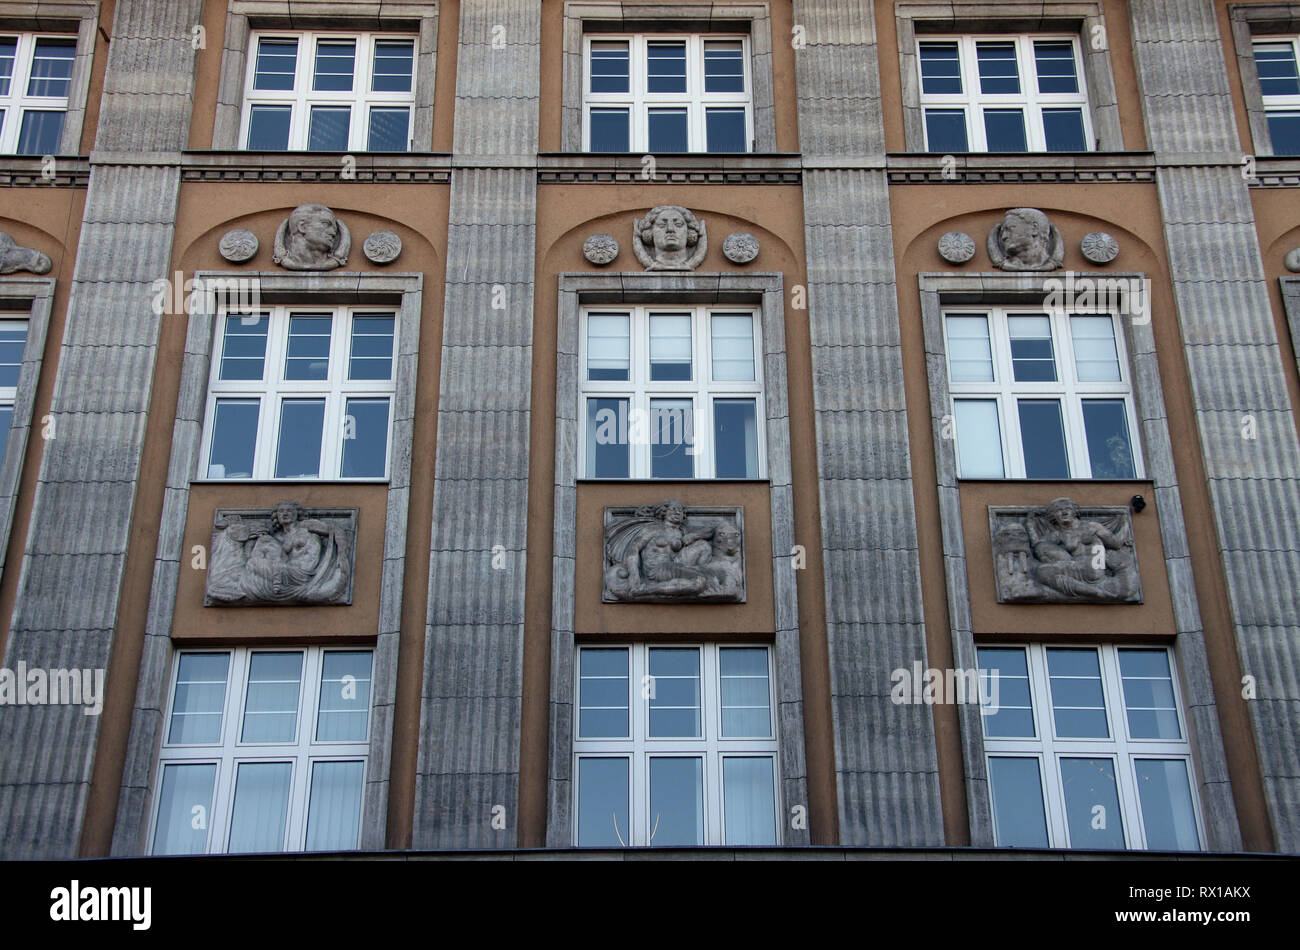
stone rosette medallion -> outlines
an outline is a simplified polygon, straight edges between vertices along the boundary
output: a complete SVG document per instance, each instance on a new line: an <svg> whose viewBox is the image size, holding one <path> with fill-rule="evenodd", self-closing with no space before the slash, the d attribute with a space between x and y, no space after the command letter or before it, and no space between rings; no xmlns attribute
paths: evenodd
<svg viewBox="0 0 1300 950"><path fill-rule="evenodd" d="M1300 272L1300 246L1288 252L1284 258L1284 265L1288 271L1295 273Z"/></svg>
<svg viewBox="0 0 1300 950"><path fill-rule="evenodd" d="M707 237L705 223L683 206L664 205L652 208L644 218L635 219L633 226L633 250L638 260L647 271L694 271L702 262L707 252Z"/></svg>
<svg viewBox="0 0 1300 950"><path fill-rule="evenodd" d="M940 237L937 244L938 252L943 260L951 264L964 264L973 258L976 250L975 240L969 234L959 231L950 231Z"/></svg>
<svg viewBox="0 0 1300 950"><path fill-rule="evenodd" d="M752 234L745 232L735 232L727 236L722 245L723 254L730 262L738 264L746 264L752 261L758 256L760 248L759 242Z"/></svg>
<svg viewBox="0 0 1300 950"><path fill-rule="evenodd" d="M1058 229L1041 210L1030 208L1013 208L1006 212L1002 220L990 230L987 241L987 249L993 265L1006 271L1048 271L1058 269L1064 260L1064 241Z"/></svg>
<svg viewBox="0 0 1300 950"><path fill-rule="evenodd" d="M1107 264L1116 259L1120 250L1118 242L1113 236L1105 232L1093 232L1086 235L1082 240L1080 246L1081 253L1090 262L1096 264Z"/></svg>
<svg viewBox="0 0 1300 950"><path fill-rule="evenodd" d="M743 507L687 507L674 498L656 505L604 508L604 578L602 600L607 603L745 603L745 583Z"/></svg>
<svg viewBox="0 0 1300 950"><path fill-rule="evenodd" d="M219 241L218 250L222 257L227 261L233 263L244 263L256 256L261 245L255 234L245 229L234 229L225 233Z"/></svg>
<svg viewBox="0 0 1300 950"><path fill-rule="evenodd" d="M582 250L585 259L591 263L600 266L607 265L616 259L620 251L619 244L613 236L607 233L597 233L589 236L584 242Z"/></svg>
<svg viewBox="0 0 1300 950"><path fill-rule="evenodd" d="M1047 603L1142 604L1142 593L1129 508L1121 506L1082 507L1067 498L1057 498L1044 507L989 506L989 513L998 603Z"/></svg>
<svg viewBox="0 0 1300 950"><path fill-rule="evenodd" d="M396 233L384 230L371 233L363 243L363 252L366 258L373 263L380 265L391 263L401 254L403 247L401 239Z"/></svg>

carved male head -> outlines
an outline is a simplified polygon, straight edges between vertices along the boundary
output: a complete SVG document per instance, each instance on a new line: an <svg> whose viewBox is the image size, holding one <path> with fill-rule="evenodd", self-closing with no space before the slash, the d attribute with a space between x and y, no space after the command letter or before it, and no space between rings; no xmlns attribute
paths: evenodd
<svg viewBox="0 0 1300 950"><path fill-rule="evenodd" d="M331 269L346 263L350 244L350 233L329 207L319 204L306 204L295 207L276 234L275 261L288 269Z"/></svg>
<svg viewBox="0 0 1300 950"><path fill-rule="evenodd" d="M1015 208L1007 212L1000 227L1000 239L1009 259L1035 264L1045 261L1050 254L1051 229L1048 218L1042 211L1032 208Z"/></svg>
<svg viewBox="0 0 1300 950"><path fill-rule="evenodd" d="M742 542L742 534L737 525L729 522L720 522L714 530L712 541L714 550L727 555L737 554L740 550Z"/></svg>

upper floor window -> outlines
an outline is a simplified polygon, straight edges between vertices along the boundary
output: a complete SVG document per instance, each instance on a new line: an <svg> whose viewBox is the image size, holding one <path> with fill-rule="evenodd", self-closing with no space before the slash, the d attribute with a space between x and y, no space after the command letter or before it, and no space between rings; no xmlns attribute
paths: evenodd
<svg viewBox="0 0 1300 950"><path fill-rule="evenodd" d="M254 313L218 313L200 470L207 478L248 479L387 478L396 337L394 312L344 307L279 307Z"/></svg>
<svg viewBox="0 0 1300 950"><path fill-rule="evenodd" d="M414 86L415 36L385 33L255 33L251 39L241 139L250 150L407 151L411 145Z"/></svg>
<svg viewBox="0 0 1300 950"><path fill-rule="evenodd" d="M1170 651L1164 648L1050 647L1037 645L978 648L984 695L991 697L982 714L996 843L1000 846L1106 849L1200 850L1201 840L1193 792L1191 756Z"/></svg>
<svg viewBox="0 0 1300 950"><path fill-rule="evenodd" d="M1083 82L1078 38L1069 36L993 36L946 37L917 40L926 149L931 152L1067 152L1091 150L1093 139L1087 97Z"/></svg>
<svg viewBox="0 0 1300 950"><path fill-rule="evenodd" d="M582 369L581 415L586 435L581 441L581 469L588 478L755 478L763 475L765 413L763 407L759 332L753 311L719 307L638 307L589 309L584 312L579 358Z"/></svg>
<svg viewBox="0 0 1300 950"><path fill-rule="evenodd" d="M72 36L57 36L24 33L15 35L0 35L0 153L27 155L45 155L58 153L69 101L77 40Z"/></svg>
<svg viewBox="0 0 1300 950"><path fill-rule="evenodd" d="M1266 41L1255 41L1253 47L1260 88L1273 154L1278 155L1300 155L1300 71L1297 67L1297 37L1273 37Z"/></svg>
<svg viewBox="0 0 1300 950"><path fill-rule="evenodd" d="M0 319L0 466L2 468L7 445L7 439L14 411L14 405L26 341L28 324L26 319Z"/></svg>
<svg viewBox="0 0 1300 950"><path fill-rule="evenodd" d="M962 478L1125 479L1140 476L1135 413L1121 332L1113 315L1052 313L1005 308L944 311L947 358L960 474Z"/></svg>
<svg viewBox="0 0 1300 950"><path fill-rule="evenodd" d="M585 41L583 148L592 152L748 152L754 137L748 37L714 34L685 36L680 34L620 36L592 34Z"/></svg>
<svg viewBox="0 0 1300 950"><path fill-rule="evenodd" d="M151 842L154 855L357 849L368 746L372 656L368 649L333 650L316 647L303 649L188 651L177 654L160 758Z"/></svg>

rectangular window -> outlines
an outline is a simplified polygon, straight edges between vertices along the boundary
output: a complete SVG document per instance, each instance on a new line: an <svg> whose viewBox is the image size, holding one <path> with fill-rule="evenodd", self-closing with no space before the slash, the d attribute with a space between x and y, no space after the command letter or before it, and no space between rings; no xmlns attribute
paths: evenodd
<svg viewBox="0 0 1300 950"><path fill-rule="evenodd" d="M586 478L763 478L764 428L759 332L755 312L704 306L687 308L637 306L616 310L605 308L584 311L580 353L583 375L580 412L586 424L580 463Z"/></svg>
<svg viewBox="0 0 1300 950"><path fill-rule="evenodd" d="M160 762L151 844L153 854L233 853L356 849L359 845L361 804L368 747L372 654L370 650L309 648L271 650L239 649L182 651L176 655Z"/></svg>
<svg viewBox="0 0 1300 950"><path fill-rule="evenodd" d="M641 646L579 647L577 668L578 714L574 739L576 820L575 845L596 847L779 844L777 748L770 648L763 646Z"/></svg>
<svg viewBox="0 0 1300 950"><path fill-rule="evenodd" d="M1253 43L1254 56L1273 154L1278 155L1300 155L1300 72L1297 68L1297 37L1269 37Z"/></svg>
<svg viewBox="0 0 1300 950"><path fill-rule="evenodd" d="M201 477L217 479L382 479L387 477L396 345L396 322L394 313L343 307L324 309L280 306L258 313L218 312L206 420Z"/></svg>
<svg viewBox="0 0 1300 950"><path fill-rule="evenodd" d="M414 110L416 38L397 33L255 32L251 37L241 140L249 150L408 151L411 145L411 119Z"/></svg>
<svg viewBox="0 0 1300 950"><path fill-rule="evenodd" d="M1127 479L1139 477L1136 420L1121 333L1113 314L1048 313L1011 308L993 308L977 312L952 310L943 315L960 476L964 478Z"/></svg>
<svg viewBox="0 0 1300 950"><path fill-rule="evenodd" d="M1037 644L1027 646L990 646L977 649L984 693L992 699L982 712L996 843L1001 847L1061 847L1095 849L1201 850L1201 837L1193 791L1190 748L1183 725L1170 651L1164 648L1048 646Z"/></svg>
<svg viewBox="0 0 1300 950"><path fill-rule="evenodd" d="M0 34L0 153L27 155L42 155L58 154L69 100L73 67L76 51L76 37L20 33L16 34Z"/></svg>
<svg viewBox="0 0 1300 950"><path fill-rule="evenodd" d="M596 152L749 152L753 138L753 116L747 37L718 34L657 36L593 34L585 40L583 110L585 151Z"/></svg>
<svg viewBox="0 0 1300 950"><path fill-rule="evenodd" d="M0 319L0 468L3 465L21 370L23 354L26 342L28 324L25 319Z"/></svg>
<svg viewBox="0 0 1300 950"><path fill-rule="evenodd" d="M1078 37L1023 35L1019 36L967 36L918 39L918 55L926 151L946 153L977 152L1071 152L1092 150L1091 121L1082 72Z"/></svg>

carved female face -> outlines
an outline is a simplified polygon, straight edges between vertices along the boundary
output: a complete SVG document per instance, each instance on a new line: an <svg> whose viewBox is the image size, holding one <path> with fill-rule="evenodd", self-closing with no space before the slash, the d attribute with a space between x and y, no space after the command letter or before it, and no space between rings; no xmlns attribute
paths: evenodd
<svg viewBox="0 0 1300 950"><path fill-rule="evenodd" d="M1049 520L1063 530L1071 530L1078 521L1078 510L1074 505L1065 503L1053 505L1049 509Z"/></svg>
<svg viewBox="0 0 1300 950"><path fill-rule="evenodd" d="M686 245L688 231L685 218L679 211L667 210L658 215L652 227L652 240L655 248L661 251L681 251Z"/></svg>
<svg viewBox="0 0 1300 950"><path fill-rule="evenodd" d="M679 525L685 522L685 512L683 506L676 504L670 504L665 507L664 519L668 524Z"/></svg>
<svg viewBox="0 0 1300 950"><path fill-rule="evenodd" d="M288 527L297 521L297 511L294 506L281 504L277 506L274 511L274 518L275 522L283 527Z"/></svg>

